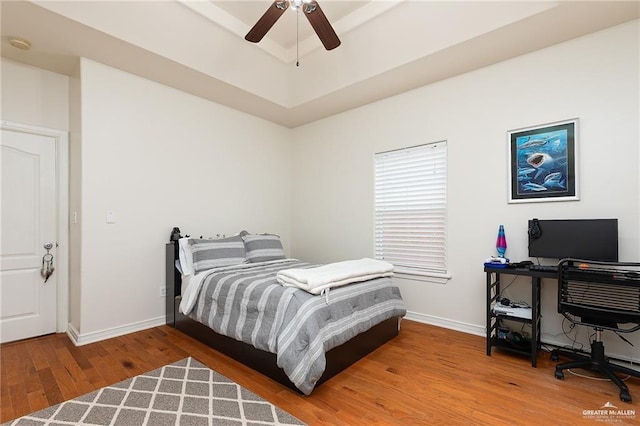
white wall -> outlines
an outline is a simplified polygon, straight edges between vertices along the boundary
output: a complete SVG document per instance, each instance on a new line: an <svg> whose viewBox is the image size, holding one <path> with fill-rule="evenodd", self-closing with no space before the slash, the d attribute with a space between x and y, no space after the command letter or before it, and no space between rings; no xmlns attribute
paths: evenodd
<svg viewBox="0 0 640 426"><path fill-rule="evenodd" d="M4 57L0 59L1 74L1 107L0 115L3 120L64 131L69 131L69 99L68 94L69 78L63 75L15 62Z"/></svg>
<svg viewBox="0 0 640 426"><path fill-rule="evenodd" d="M82 259L82 242L81 227L76 224L82 216L82 113L80 63L79 58L75 68L75 73L70 77L69 84L69 195L69 212L71 212L69 224L69 290L68 294L69 300L69 323L72 329L77 332L81 327Z"/></svg>
<svg viewBox="0 0 640 426"><path fill-rule="evenodd" d="M229 235L242 231L280 233L286 249L290 246L291 164L289 130L265 121L83 58L81 64L81 170L82 178L80 223L82 239L80 340L91 341L104 335L164 322L164 299L159 297L160 288L164 286L164 247L173 226L179 226L184 233L211 236L221 233ZM110 210L115 213L116 224L106 224L106 213Z"/></svg>
<svg viewBox="0 0 640 426"><path fill-rule="evenodd" d="M412 318L480 334L484 333L485 319L483 259L495 252L495 240L499 224L504 224L508 243L507 256L514 260L527 259L526 226L529 218L589 218L612 217L619 219L621 260L640 261L640 200L638 195L639 119L639 24L635 21L419 89L325 119L294 130L293 163L293 255L309 261L322 262L373 255L373 155L377 152L448 139L448 264L452 277L445 285L404 279L398 280ZM579 132L580 201L516 204L507 204L507 152L506 131L575 117L580 119ZM551 281L543 283L543 341L563 341L560 316L555 312L555 284ZM623 356L631 356L633 348L620 343L616 336L607 336L614 351ZM525 280L511 288L513 299L529 293ZM629 338L640 345L640 332Z"/></svg>

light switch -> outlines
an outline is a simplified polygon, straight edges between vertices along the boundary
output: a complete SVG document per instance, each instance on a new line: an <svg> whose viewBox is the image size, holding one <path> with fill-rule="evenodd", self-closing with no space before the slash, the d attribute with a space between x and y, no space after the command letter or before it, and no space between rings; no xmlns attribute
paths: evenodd
<svg viewBox="0 0 640 426"><path fill-rule="evenodd" d="M106 223L109 224L114 224L115 222L115 213L112 211L108 211L106 215Z"/></svg>

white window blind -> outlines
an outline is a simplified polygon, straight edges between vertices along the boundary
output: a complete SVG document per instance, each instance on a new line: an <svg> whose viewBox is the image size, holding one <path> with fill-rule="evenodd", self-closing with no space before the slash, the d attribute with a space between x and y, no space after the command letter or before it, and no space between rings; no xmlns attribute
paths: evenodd
<svg viewBox="0 0 640 426"><path fill-rule="evenodd" d="M446 239L447 141L438 142L394 151L375 154L375 258L393 263L398 272L447 274Z"/></svg>

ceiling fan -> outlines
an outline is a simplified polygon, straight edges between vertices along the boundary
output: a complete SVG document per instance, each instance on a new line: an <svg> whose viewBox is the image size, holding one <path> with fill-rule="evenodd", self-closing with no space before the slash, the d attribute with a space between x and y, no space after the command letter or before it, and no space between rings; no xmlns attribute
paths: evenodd
<svg viewBox="0 0 640 426"><path fill-rule="evenodd" d="M261 40L290 5L293 10L301 10L307 18L316 33L326 49L331 50L342 44L316 0L275 0L244 38L248 41L256 43Z"/></svg>

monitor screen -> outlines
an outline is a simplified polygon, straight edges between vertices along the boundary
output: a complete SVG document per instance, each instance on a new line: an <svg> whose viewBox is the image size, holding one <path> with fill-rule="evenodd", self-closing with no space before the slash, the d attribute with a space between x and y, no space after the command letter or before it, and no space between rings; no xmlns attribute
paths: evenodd
<svg viewBox="0 0 640 426"><path fill-rule="evenodd" d="M528 221L529 245L529 257L535 257L557 259L572 258L589 260L618 262L618 219L588 219L566 220L543 220L533 219Z"/></svg>

